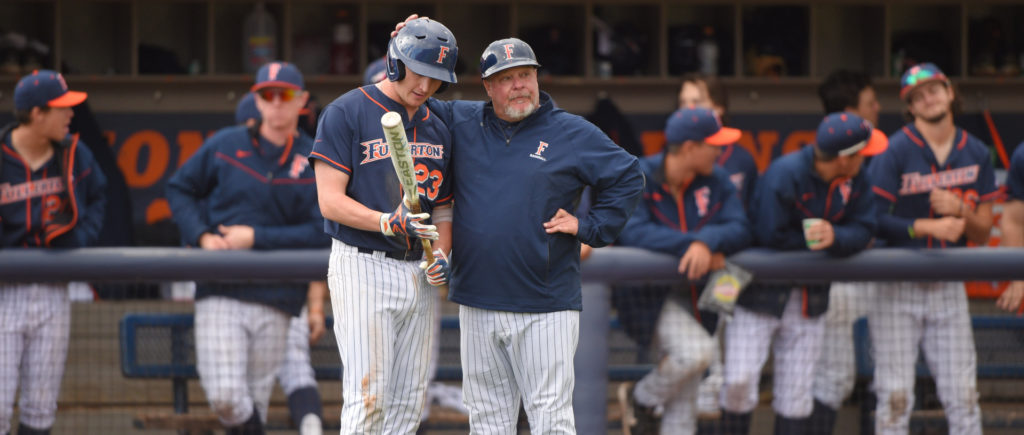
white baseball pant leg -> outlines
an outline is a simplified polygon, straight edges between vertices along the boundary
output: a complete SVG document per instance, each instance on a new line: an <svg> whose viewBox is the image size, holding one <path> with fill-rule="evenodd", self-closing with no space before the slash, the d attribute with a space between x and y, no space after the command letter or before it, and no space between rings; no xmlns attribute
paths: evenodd
<svg viewBox="0 0 1024 435"><path fill-rule="evenodd" d="M310 354L308 315L305 307L299 317L291 317L289 323L285 357L277 376L285 395L290 395L298 389L310 387L317 387L314 370L311 365Z"/></svg>
<svg viewBox="0 0 1024 435"><path fill-rule="evenodd" d="M634 394L641 403L648 406L664 406L660 429L661 435L692 434L696 432L696 397L702 377L713 356L714 342L706 331L683 306L683 298L677 292L673 292L666 298L659 316L655 331L661 359L654 369L640 380L635 387Z"/></svg>
<svg viewBox="0 0 1024 435"><path fill-rule="evenodd" d="M875 425L877 434L906 434L909 429L909 420L914 402L915 367L919 344L925 353L925 359L935 379L937 390L948 420L950 433L972 435L981 433L981 417L976 386L976 353L964 285L958 282L921 283L909 282L879 284L875 307L869 318L875 363L874 390L878 398Z"/></svg>
<svg viewBox="0 0 1024 435"><path fill-rule="evenodd" d="M251 417L254 408L260 412L261 419L265 422L274 379L284 358L290 316L281 311L259 303L247 302L225 297L214 296L201 299L195 305L195 335L197 368L202 386L210 403L211 408L225 426L231 427L243 424Z"/></svg>
<svg viewBox="0 0 1024 435"><path fill-rule="evenodd" d="M0 284L0 364L0 433L10 432L15 393L20 384L20 394L18 403L20 424L39 429L48 429L52 427L56 418L58 396L65 366L70 326L70 302L66 283L39 283L35 284Z"/></svg>
<svg viewBox="0 0 1024 435"><path fill-rule="evenodd" d="M802 312L802 291L794 288L789 297L782 318L754 312L737 305L733 318L726 330L726 348L723 386L721 396L721 406L724 410L735 413L749 413L756 407L758 400L758 386L762 370L768 356L769 345L774 356L773 410L786 418L796 419L808 417L813 409L812 386L812 372L820 350L823 328L822 317L806 318Z"/></svg>
<svg viewBox="0 0 1024 435"><path fill-rule="evenodd" d="M342 380L344 403L341 416L341 434L413 434L419 425L428 380L430 351L432 344L431 327L435 321L435 297L430 293L438 291L427 283L423 271L418 268L419 260L409 261L391 259L378 252L367 254L358 253L356 248L334 239L329 266L328 279L335 322L334 328L345 373Z"/></svg>
<svg viewBox="0 0 1024 435"><path fill-rule="evenodd" d="M856 366L852 325L859 318L867 315L872 305L875 283L869 282L835 282L830 286L829 307L824 317L824 335L821 352L814 373L814 398L834 409L839 409L844 401L851 393L855 385Z"/></svg>
<svg viewBox="0 0 1024 435"><path fill-rule="evenodd" d="M729 320L728 316L720 315L718 323L714 333L711 337L714 343L712 350L712 356L711 363L708 369L707 375L700 383L698 394L697 405L699 413L717 414L720 411L719 406L719 396L723 382L723 340L724 330Z"/></svg>
<svg viewBox="0 0 1024 435"><path fill-rule="evenodd" d="M574 371L573 360L579 337L579 311L562 311L546 313L517 313L486 310L460 305L460 337L464 395L469 412L471 434L501 435L515 433L520 400L524 400L524 406L530 422L531 434L575 434L572 398L574 387Z"/></svg>

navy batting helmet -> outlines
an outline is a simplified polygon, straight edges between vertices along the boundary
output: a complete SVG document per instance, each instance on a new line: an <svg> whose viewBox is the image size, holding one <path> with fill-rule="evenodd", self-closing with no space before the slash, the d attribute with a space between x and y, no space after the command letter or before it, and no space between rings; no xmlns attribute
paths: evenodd
<svg viewBox="0 0 1024 435"><path fill-rule="evenodd" d="M409 21L389 43L387 54L386 73L390 81L401 81L405 75L405 67L420 75L439 80L443 83L437 92L441 92L446 88L448 83L456 83L457 79L454 70L457 59L458 50L455 36L441 23L425 18Z"/></svg>
<svg viewBox="0 0 1024 435"><path fill-rule="evenodd" d="M507 38L492 42L484 51L481 57L480 66L480 70L482 78L487 78L496 73L506 69L521 66L529 66L540 67L532 48L522 40L515 38Z"/></svg>

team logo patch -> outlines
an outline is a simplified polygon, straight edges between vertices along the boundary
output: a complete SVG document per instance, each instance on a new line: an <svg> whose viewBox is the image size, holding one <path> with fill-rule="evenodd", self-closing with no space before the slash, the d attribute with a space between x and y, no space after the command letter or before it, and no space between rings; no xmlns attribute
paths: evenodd
<svg viewBox="0 0 1024 435"><path fill-rule="evenodd" d="M63 192L65 188L61 177L50 177L44 179L31 181L13 185L6 183L0 184L0 205L4 205L32 198L40 197L48 195L54 195Z"/></svg>
<svg viewBox="0 0 1024 435"><path fill-rule="evenodd" d="M445 46L440 46L439 55L437 60L436 63L441 64L446 56L448 51L449 51L449 47Z"/></svg>
<svg viewBox="0 0 1024 435"><path fill-rule="evenodd" d="M942 188L942 189L974 183L978 179L979 171L979 165L972 165L965 167L927 174L923 174L916 172L903 174L901 187L899 193L902 196L911 195L929 192L937 188Z"/></svg>
<svg viewBox="0 0 1024 435"><path fill-rule="evenodd" d="M695 204L697 208L697 212L699 217L704 217L707 213L710 202L710 189L707 185L694 191L694 198Z"/></svg>
<svg viewBox="0 0 1024 435"><path fill-rule="evenodd" d="M548 148L549 144L543 141L540 141L538 147L534 153L529 155L530 157L544 161L547 159L543 156L544 151Z"/></svg>
<svg viewBox="0 0 1024 435"><path fill-rule="evenodd" d="M361 165L381 160L390 158L390 153L388 145L383 138L380 138L360 143L363 150L363 158L360 162ZM409 142L410 155L415 158L426 158L440 160L444 158L444 149L442 145L437 145L419 142Z"/></svg>
<svg viewBox="0 0 1024 435"><path fill-rule="evenodd" d="M739 173L731 174L729 177L730 180L738 190L742 189L745 178L745 174L741 172L737 172Z"/></svg>
<svg viewBox="0 0 1024 435"><path fill-rule="evenodd" d="M511 59L512 59L513 53L514 44L507 44L503 46L505 51L506 56L506 60Z"/></svg>
<svg viewBox="0 0 1024 435"><path fill-rule="evenodd" d="M308 159L304 157L299 154L295 154L288 173L289 177L293 179L298 179L302 173L309 165Z"/></svg>

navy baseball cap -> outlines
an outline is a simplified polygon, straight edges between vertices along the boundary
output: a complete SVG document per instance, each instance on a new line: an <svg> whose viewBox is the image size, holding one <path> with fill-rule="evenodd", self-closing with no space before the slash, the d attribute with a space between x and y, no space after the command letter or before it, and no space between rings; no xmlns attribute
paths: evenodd
<svg viewBox="0 0 1024 435"><path fill-rule="evenodd" d="M386 78L386 57L383 57L369 64L364 72L364 85L369 85L378 83Z"/></svg>
<svg viewBox="0 0 1024 435"><path fill-rule="evenodd" d="M733 144L739 139L742 133L738 129L722 126L721 120L711 109L703 108L684 108L676 111L669 117L665 129L666 138L668 143L673 144L682 143L689 140L700 141L711 145L722 146Z"/></svg>
<svg viewBox="0 0 1024 435"><path fill-rule="evenodd" d="M30 110L35 107L71 107L79 104L86 100L87 96L86 92L71 91L60 73L50 70L36 70L20 79L16 86L14 93L15 110Z"/></svg>
<svg viewBox="0 0 1024 435"><path fill-rule="evenodd" d="M949 85L949 79L937 66L932 63L923 63L914 66L905 71L900 80L900 98L906 100L912 91L923 84L936 81L942 81Z"/></svg>
<svg viewBox="0 0 1024 435"><path fill-rule="evenodd" d="M884 133L874 128L871 123L852 113L846 112L838 112L827 115L819 125L816 135L816 149L822 154L829 156L847 156L855 154L866 156L871 156L879 154L886 150L888 146L888 140Z"/></svg>
<svg viewBox="0 0 1024 435"><path fill-rule="evenodd" d="M260 68L257 74L255 83L250 90L254 92L267 87L273 87L286 88L300 90L304 90L304 82L302 74L292 63L274 61L267 63Z"/></svg>
<svg viewBox="0 0 1024 435"><path fill-rule="evenodd" d="M255 94L251 92L247 93L240 99L236 108L235 117L236 124L244 124L250 119L261 120L261 114L256 107Z"/></svg>

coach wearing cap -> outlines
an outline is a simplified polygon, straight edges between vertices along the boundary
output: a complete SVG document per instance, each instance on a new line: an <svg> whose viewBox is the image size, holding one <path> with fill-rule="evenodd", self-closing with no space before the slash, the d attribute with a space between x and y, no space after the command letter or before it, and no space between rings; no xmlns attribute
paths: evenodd
<svg viewBox="0 0 1024 435"><path fill-rule="evenodd" d="M815 250L838 256L853 254L867 247L876 229L876 218L870 186L861 170L864 157L880 153L887 148L887 139L868 122L851 113L834 113L825 117L818 127L815 144L779 158L772 163L759 182L750 209L756 245L779 250ZM812 407L812 374L817 360L824 328L823 318L828 302L828 284L793 287L778 285L755 285L740 295L733 320L726 329L724 379L721 401L724 434L747 434L750 422L750 414L758 402L757 390L761 371L770 348L774 350L774 375L773 408L776 413L776 433L804 433Z"/></svg>
<svg viewBox="0 0 1024 435"><path fill-rule="evenodd" d="M86 100L86 93L69 90L61 74L48 70L38 70L22 78L14 90L15 123L2 128L0 139L0 249L26 248L81 247L96 243L104 217L106 180L88 148L78 141L77 135L69 135L72 107ZM0 357L0 434L9 433L16 389L20 386L19 403L19 434L46 434L55 421L58 395L67 351L70 317L67 283L0 283Z"/></svg>

